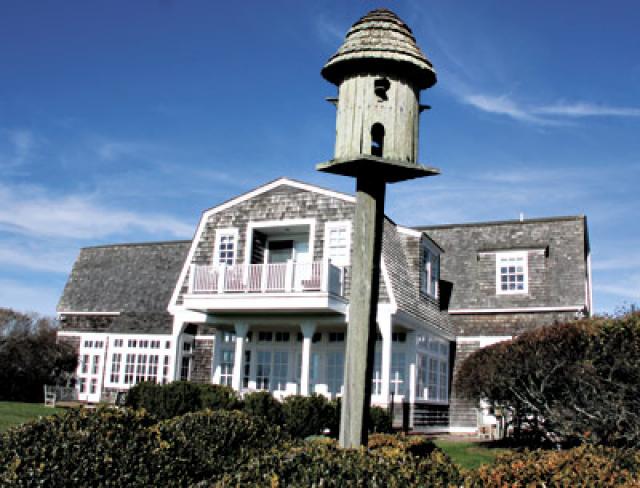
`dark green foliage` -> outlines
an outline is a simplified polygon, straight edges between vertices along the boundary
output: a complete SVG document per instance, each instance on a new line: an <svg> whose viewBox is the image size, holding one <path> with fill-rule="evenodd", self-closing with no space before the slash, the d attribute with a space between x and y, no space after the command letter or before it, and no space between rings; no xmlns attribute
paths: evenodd
<svg viewBox="0 0 640 488"><path fill-rule="evenodd" d="M69 345L56 343L55 324L53 320L19 313L6 309L0 309L0 401L42 402L44 398L44 384L64 384L77 366L77 354Z"/></svg>
<svg viewBox="0 0 640 488"><path fill-rule="evenodd" d="M392 417L387 409L375 406L371 406L370 411L369 432L374 433L393 433L392 422Z"/></svg>
<svg viewBox="0 0 640 488"><path fill-rule="evenodd" d="M157 424L154 418L142 411L101 409L97 411L72 410L60 415L42 419L7 432L0 439L0 485L5 486L110 486L114 487L185 486L206 479L214 479L226 472L232 472L255 456L257 452L282 443L285 439L278 428L271 426L266 422L236 411L200 411Z"/></svg>
<svg viewBox="0 0 640 488"><path fill-rule="evenodd" d="M334 413L331 406L328 402L325 397L315 394L310 396L301 396L297 395L286 397L282 404L285 424L284 428L292 437L302 439L309 436L323 434L325 430L330 428Z"/></svg>
<svg viewBox="0 0 640 488"><path fill-rule="evenodd" d="M61 487L84 486L144 486L144 482L150 480L159 467L160 460L149 454L159 446L157 438L149 428L155 423L154 419L142 412L103 410L96 412L74 409L63 414L45 418L8 431L0 439L0 478L3 486L50 486Z"/></svg>
<svg viewBox="0 0 640 488"><path fill-rule="evenodd" d="M482 466L476 470L467 473L465 487L470 488L501 488L506 486L521 487L529 486L540 487L598 487L602 488L624 486L640 486L638 475L640 468L640 458L637 451L628 451L611 448L587 446L580 447L564 451L546 450L526 451L522 453L500 455L494 464Z"/></svg>
<svg viewBox="0 0 640 488"><path fill-rule="evenodd" d="M335 487L398 487L413 486L438 487L459 486L462 480L459 472L446 455L437 449L427 456L420 458L411 455L401 449L368 451L364 449L354 450L341 450L330 444L307 443L286 448L275 449L252 460L234 473L229 473L221 480L210 485L218 487L237 487L244 486L267 487L307 487L312 486Z"/></svg>
<svg viewBox="0 0 640 488"><path fill-rule="evenodd" d="M163 385L158 385L148 382L139 383L131 389L127 396L127 406L137 409L143 408L153 415L160 419L167 419L207 408L214 409L231 410L241 408L241 403L236 393L230 387L218 385L201 384L183 381L179 381Z"/></svg>
<svg viewBox="0 0 640 488"><path fill-rule="evenodd" d="M457 384L458 391L474 399L486 398L495 406L513 414L516 434L527 434L532 441L539 440L570 445L581 442L599 443L612 446L640 447L640 404L637 400L637 393L640 389L640 313L630 313L621 317L592 319L541 328L521 335L515 340L493 345L478 351L465 360L459 372Z"/></svg>
<svg viewBox="0 0 640 488"><path fill-rule="evenodd" d="M283 425L284 421L283 405L268 392L254 392L246 395L243 399L243 411L249 415L256 416L264 418L273 425Z"/></svg>

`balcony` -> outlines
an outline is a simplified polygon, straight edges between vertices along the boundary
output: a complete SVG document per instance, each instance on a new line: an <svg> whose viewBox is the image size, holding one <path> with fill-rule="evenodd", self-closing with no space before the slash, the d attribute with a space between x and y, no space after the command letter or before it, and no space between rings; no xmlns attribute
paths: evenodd
<svg viewBox="0 0 640 488"><path fill-rule="evenodd" d="M211 312L231 312L238 313L250 311L320 311L345 313L347 303L344 297L344 282L345 268L336 266L327 261L299 262L289 261L282 263L224 265L211 266L207 265L191 265L187 293L184 297L184 304L188 309Z"/></svg>

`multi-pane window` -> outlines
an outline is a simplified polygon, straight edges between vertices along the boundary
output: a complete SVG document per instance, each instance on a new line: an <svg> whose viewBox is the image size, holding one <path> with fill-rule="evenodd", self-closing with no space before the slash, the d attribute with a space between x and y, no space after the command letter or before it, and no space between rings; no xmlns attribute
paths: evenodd
<svg viewBox="0 0 640 488"><path fill-rule="evenodd" d="M95 394L97 390L97 380L96 378L92 378L90 381L90 386L89 393L91 394Z"/></svg>
<svg viewBox="0 0 640 488"><path fill-rule="evenodd" d="M326 256L333 263L340 266L347 265L349 261L349 255L350 251L349 247L350 235L350 227L348 223L328 223L326 230L326 249L325 247Z"/></svg>
<svg viewBox="0 0 640 488"><path fill-rule="evenodd" d="M256 388L258 389L269 390L270 386L271 368L271 351L257 351L256 376Z"/></svg>
<svg viewBox="0 0 640 488"><path fill-rule="evenodd" d="M157 355L149 355L149 361L146 380L156 382L158 370L159 356Z"/></svg>
<svg viewBox="0 0 640 488"><path fill-rule="evenodd" d="M88 373L89 363L89 355L85 355L87 354L81 356L80 365L80 369L81 373L85 374Z"/></svg>
<svg viewBox="0 0 640 488"><path fill-rule="evenodd" d="M374 357L374 363L372 385L372 394L376 395L380 395L382 392L382 381L381 354L380 350L376 350Z"/></svg>
<svg viewBox="0 0 640 488"><path fill-rule="evenodd" d="M251 367L251 351L247 350L246 350L244 354L244 360L243 381L242 379L243 383L242 383L244 388L248 388L249 384Z"/></svg>
<svg viewBox="0 0 640 488"><path fill-rule="evenodd" d="M273 356L273 379L270 387L274 390L285 390L287 381L288 369L288 359L289 353L286 351L274 351Z"/></svg>
<svg viewBox="0 0 640 488"><path fill-rule="evenodd" d="M136 373L135 379L136 383L141 382L145 380L147 363L147 354L138 354L137 358Z"/></svg>
<svg viewBox="0 0 640 488"><path fill-rule="evenodd" d="M419 336L417 341L419 353L417 383L418 397L427 400L443 402L448 400L448 389L449 367L448 359L449 351L449 346L447 342L433 337L425 336Z"/></svg>
<svg viewBox="0 0 640 488"><path fill-rule="evenodd" d="M135 367L135 362L136 354L127 354L126 357L125 367L124 384L131 384L133 383Z"/></svg>
<svg viewBox="0 0 640 488"><path fill-rule="evenodd" d="M423 244L422 251L421 280L421 291L426 294L435 298L438 296L438 286L440 271L440 259L438 254L434 252L427 246Z"/></svg>
<svg viewBox="0 0 640 488"><path fill-rule="evenodd" d="M112 357L111 371L110 380L113 383L118 383L119 381L120 367L121 363L122 355L121 353L114 353Z"/></svg>
<svg viewBox="0 0 640 488"><path fill-rule="evenodd" d="M404 352L394 352L392 355L392 363L390 383L390 391L395 395L404 395L404 385L406 366L406 356Z"/></svg>
<svg viewBox="0 0 640 488"><path fill-rule="evenodd" d="M330 332L328 335L330 343L335 342L344 342L345 338L345 336L344 332Z"/></svg>
<svg viewBox="0 0 640 488"><path fill-rule="evenodd" d="M114 342L114 347L119 348L123 347L123 339L115 339Z"/></svg>
<svg viewBox="0 0 640 488"><path fill-rule="evenodd" d="M527 252L505 252L496 254L496 290L498 294L507 294L528 293L528 277Z"/></svg>
<svg viewBox="0 0 640 488"><path fill-rule="evenodd" d="M232 233L227 234L222 234L218 236L217 255L217 263L220 264L233 265L235 261L235 256L236 236Z"/></svg>
<svg viewBox="0 0 640 488"><path fill-rule="evenodd" d="M78 381L78 387L79 393L85 393L86 391L86 378L82 378L81 376Z"/></svg>
<svg viewBox="0 0 640 488"><path fill-rule="evenodd" d="M220 384L224 385L231 386L232 382L234 362L234 350L221 350L220 373Z"/></svg>
<svg viewBox="0 0 640 488"><path fill-rule="evenodd" d="M330 351L327 355L327 379L328 389L331 394L340 394L342 390L344 375L344 352L340 351Z"/></svg>
<svg viewBox="0 0 640 488"><path fill-rule="evenodd" d="M180 377L182 381L186 381L190 379L191 367L191 357L187 356L186 356L182 358L181 367L181 373Z"/></svg>
<svg viewBox="0 0 640 488"><path fill-rule="evenodd" d="M99 355L95 355L93 356L92 369L92 373L90 374L97 375L99 370L100 357Z"/></svg>
<svg viewBox="0 0 640 488"><path fill-rule="evenodd" d="M164 356L163 366L162 383L166 385L169 381L169 356Z"/></svg>

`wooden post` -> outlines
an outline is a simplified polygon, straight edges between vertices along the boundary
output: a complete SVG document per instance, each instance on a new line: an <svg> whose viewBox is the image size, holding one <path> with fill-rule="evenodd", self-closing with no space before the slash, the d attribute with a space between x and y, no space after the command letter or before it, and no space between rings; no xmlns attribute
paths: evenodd
<svg viewBox="0 0 640 488"><path fill-rule="evenodd" d="M339 443L343 448L354 448L367 443L367 429L372 385L371 380L377 331L376 317L379 288L380 265L384 212L385 182L383 178L366 175L359 175L356 182L357 195L354 225L352 279L345 365L344 391L342 401Z"/></svg>

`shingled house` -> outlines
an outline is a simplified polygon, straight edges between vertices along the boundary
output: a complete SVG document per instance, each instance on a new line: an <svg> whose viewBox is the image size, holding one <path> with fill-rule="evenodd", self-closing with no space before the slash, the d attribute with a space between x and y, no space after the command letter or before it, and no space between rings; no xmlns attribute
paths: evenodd
<svg viewBox="0 0 640 488"><path fill-rule="evenodd" d="M77 390L82 401L102 401L144 380L163 383L180 379L231 386L241 393L264 389L278 396L316 393L335 399L343 390L345 339L348 333L354 197L283 177L203 212L192 241L101 246L81 250L57 309L62 323L59 338L78 348ZM459 400L452 391L452 379L462 358L472 350L511 337L530 328L591 313L589 255L586 218L572 217L534 220L410 228L384 220L380 288L377 307L378 333L372 377L372 403L380 405L405 401L411 404L413 427L466 432L476 429L474 407ZM335 157L324 170L346 163L368 164L367 171L391 166L405 178L421 174L438 175L438 170L417 165L419 114L429 107L420 103L420 92L436 82L434 67L418 47L409 27L389 10L375 10L355 23L338 51L325 66L321 74L338 88L338 97L329 99L337 108Z"/></svg>
<svg viewBox="0 0 640 488"><path fill-rule="evenodd" d="M344 343L348 329L351 223L355 206L353 197L283 177L204 212L192 241L110 245L81 249L57 309L61 320L60 340L73 343L80 354L76 385L81 399L90 402L104 400L142 381L167 382L179 379L229 385L242 392L267 389L277 396L317 393L333 398L340 396L343 381ZM414 406L414 424L468 432L476 427L473 409L454 400L450 409L452 374L457 363L473 349L511 337L530 328L572 318L590 312L589 250L585 218L562 218L416 228L404 227L386 219L384 231L381 287L378 309L379 334L373 378L373 402L380 405L407 400Z"/></svg>

